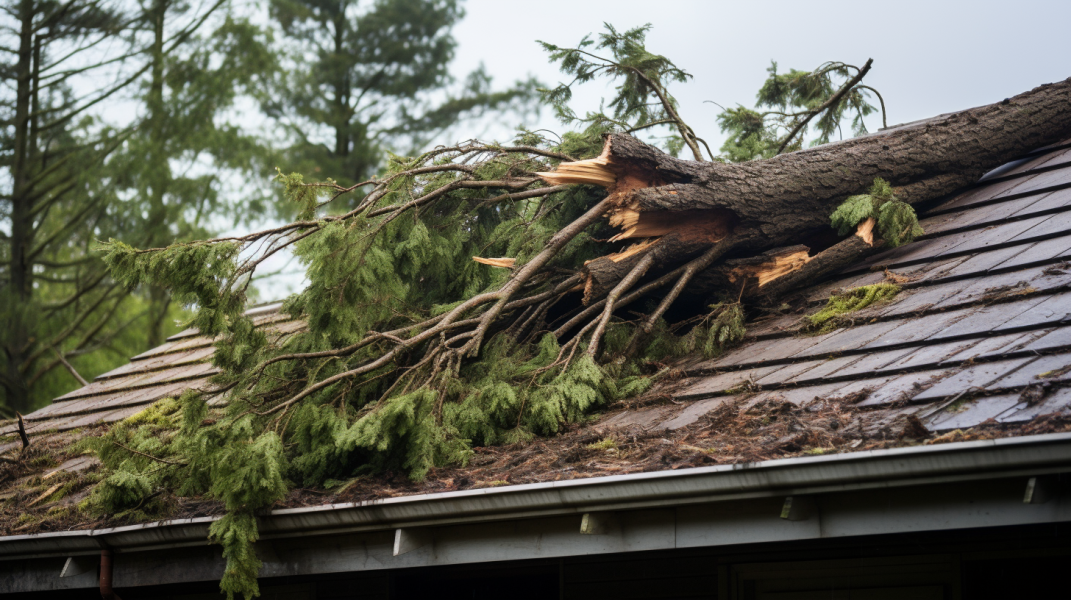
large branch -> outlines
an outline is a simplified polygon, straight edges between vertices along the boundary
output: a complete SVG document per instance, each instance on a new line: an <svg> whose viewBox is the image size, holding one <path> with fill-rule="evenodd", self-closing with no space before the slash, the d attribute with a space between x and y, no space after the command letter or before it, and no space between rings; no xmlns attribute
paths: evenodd
<svg viewBox="0 0 1071 600"><path fill-rule="evenodd" d="M751 255L797 243L814 234L829 232L831 212L848 196L865 192L878 176L892 182L901 201L915 203L942 196L977 180L983 173L1035 149L1071 136L1071 83L1070 79L1038 88L1000 102L897 127L864 136L753 162L729 164L690 161L674 158L625 134L608 135L603 153L595 159L559 165L555 172L539 174L550 184L587 183L607 187L612 207L608 214L611 224L623 230L614 238L643 240L630 250L592 261L585 268L587 302L594 301L615 287L647 252L657 253L650 273L659 273L692 258L718 241L727 240L734 255ZM822 266L840 264L866 249L852 241L853 252L839 252L836 264L822 260ZM695 285L705 280L697 275Z"/></svg>

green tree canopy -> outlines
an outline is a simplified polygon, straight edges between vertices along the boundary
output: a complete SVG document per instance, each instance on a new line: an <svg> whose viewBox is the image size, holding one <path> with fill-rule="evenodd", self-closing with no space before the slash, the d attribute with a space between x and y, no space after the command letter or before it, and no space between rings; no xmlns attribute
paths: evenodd
<svg viewBox="0 0 1071 600"><path fill-rule="evenodd" d="M228 204L219 197L230 169L251 170L260 142L245 136L225 118L244 88L271 63L260 34L246 22L228 16L229 6L221 0L191 3L156 0L141 5L90 0L62 3L28 0L13 3L1 42L11 62L4 65L6 90L2 98L4 115L3 166L9 176L0 205L0 277L0 344L3 348L0 411L26 411L61 394L161 340L178 316L163 287L137 290L134 294L110 277L95 247L97 240L113 238L148 247L165 246L177 240L212 235ZM117 115L114 106L134 109Z"/></svg>
<svg viewBox="0 0 1071 600"><path fill-rule="evenodd" d="M466 77L459 88L453 88L448 67L457 45L450 31L464 14L456 0L376 0L369 5L353 0L271 0L271 13L287 40L289 68L279 72L263 102L265 111L285 128L289 150L286 161L288 168L315 177L329 176L348 185L371 177L383 164L384 151L407 152L419 148L437 134L456 125L463 118L480 116L490 109L501 115L508 110L523 112L529 109L535 82L518 82L506 90L494 91L489 76L481 69Z"/></svg>
<svg viewBox="0 0 1071 600"><path fill-rule="evenodd" d="M209 237L224 225L237 222L248 223L264 212L266 196L259 185L235 186L235 182L264 176L269 170L270 151L266 141L241 125L237 107L241 101L249 102L265 78L277 69L276 56L268 49L269 33L250 23L248 15L237 14L229 4L216 0L196 5L170 0L150 0L141 9L142 18L130 35L144 49L149 68L139 80L132 98L142 109L133 131L105 163L99 179L108 184L93 191L107 198L128 233L116 238L141 247L160 247L179 241ZM147 302L146 346L159 345L174 326L175 309L164 287L150 286L140 291ZM173 43L186 32L181 44Z"/></svg>
<svg viewBox="0 0 1071 600"><path fill-rule="evenodd" d="M119 235L106 202L87 193L103 160L121 144L128 132L107 127L94 117L94 108L125 91L135 76L117 66L138 54L120 41L135 17L117 3L90 0L59 3L45 0L22 0L6 5L0 34L5 85L0 95L4 123L1 161L6 175L0 203L0 355L0 411L26 411L36 403L47 400L79 382L62 369L69 364L100 368L101 350L115 343L123 354L130 349L120 339L130 319L122 308L132 308L123 289L109 278L102 262L89 251L96 234ZM93 78L99 82L87 93L78 93L74 87ZM113 49L102 56L97 51L101 47ZM113 354L112 364L123 359Z"/></svg>

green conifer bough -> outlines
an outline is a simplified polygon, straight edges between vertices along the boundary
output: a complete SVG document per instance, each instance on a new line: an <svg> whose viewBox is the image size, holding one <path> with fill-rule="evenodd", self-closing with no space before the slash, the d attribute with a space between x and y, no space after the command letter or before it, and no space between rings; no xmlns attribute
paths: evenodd
<svg viewBox="0 0 1071 600"><path fill-rule="evenodd" d="M830 218L833 225L840 235L847 235L853 232L858 225L869 218L874 218L881 238L890 247L896 247L910 242L924 233L918 222L914 209L908 204L901 201L894 195L892 186L882 178L876 178L868 193L851 196L833 212Z"/></svg>

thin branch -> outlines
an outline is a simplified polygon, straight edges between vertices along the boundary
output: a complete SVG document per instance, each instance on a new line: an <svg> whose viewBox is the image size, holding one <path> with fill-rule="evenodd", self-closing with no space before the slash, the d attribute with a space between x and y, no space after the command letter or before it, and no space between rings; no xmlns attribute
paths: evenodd
<svg viewBox="0 0 1071 600"><path fill-rule="evenodd" d="M356 368L334 375L309 386L289 399L261 414L269 414L283 409L316 392L344 379L368 373L388 364L403 351L441 334L459 317L470 309L494 301L494 305L481 316L474 337L455 353L460 357L474 354L491 324L502 312L514 293L533 275L555 256L560 249L588 226L597 221L611 206L610 198L604 198L580 217L554 235L543 250L515 272L498 291L479 294L465 301L452 310L436 325L406 340L405 344L396 346L379 357Z"/></svg>
<svg viewBox="0 0 1071 600"><path fill-rule="evenodd" d="M175 466L187 466L188 463L171 461L153 456L146 453L135 450L124 445L112 439L113 444L129 452L163 464Z"/></svg>
<svg viewBox="0 0 1071 600"><path fill-rule="evenodd" d="M53 345L52 349L56 355L59 361L68 371L83 387L88 385L88 383L66 359L62 353Z"/></svg>
<svg viewBox="0 0 1071 600"><path fill-rule="evenodd" d="M815 110L809 112L802 120L798 121L789 133L783 139L776 153L781 154L790 143L800 132L814 117L831 108L836 106L851 89L862 80L869 71L872 65L873 59L868 59L867 61L857 74L847 82L832 96L825 102Z"/></svg>
<svg viewBox="0 0 1071 600"><path fill-rule="evenodd" d="M868 90L874 93L878 98L881 106L883 123L882 128L886 129L888 128L887 121L887 117L885 104L883 98L879 92L875 89L869 86L865 85L858 85L857 88L864 89Z"/></svg>
<svg viewBox="0 0 1071 600"><path fill-rule="evenodd" d="M650 334L657 322L677 298L696 273L708 267L716 260L725 254L733 245L732 237L728 237L716 243L702 255L686 264L679 276L675 285L663 299L657 308L647 317L642 325L633 335L627 347L626 354L632 354L643 338Z"/></svg>
<svg viewBox="0 0 1071 600"><path fill-rule="evenodd" d="M655 252L651 251L644 255L632 269L610 292L606 298L604 308L587 349L587 354L593 358L597 355L600 341L615 309L615 303L622 294L633 286L647 271L653 262Z"/></svg>
<svg viewBox="0 0 1071 600"><path fill-rule="evenodd" d="M16 410L17 425L18 433L21 440L23 451L30 445L30 440L27 434L24 422L23 415Z"/></svg>

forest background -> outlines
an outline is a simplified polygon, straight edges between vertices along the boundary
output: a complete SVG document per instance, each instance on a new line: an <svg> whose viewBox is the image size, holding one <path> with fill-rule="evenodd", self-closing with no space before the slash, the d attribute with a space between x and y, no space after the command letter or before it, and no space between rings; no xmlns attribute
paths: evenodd
<svg viewBox="0 0 1071 600"><path fill-rule="evenodd" d="M1058 27L1071 13L1066 3L1032 3L1012 13L1004 3L972 3L970 12L955 4L899 3L895 10L845 3L743 5L739 3L675 2L654 14L641 2L543 2L536 8L501 2L320 2L305 0L246 2L143 0L137 2L5 0L0 23L0 111L4 124L0 153L0 416L32 410L173 334L184 314L165 291L148 285L131 292L111 279L93 247L111 237L141 248L249 229L292 217L271 179L276 169L344 182L379 171L387 154L475 137L508 140L517 126L562 132L553 111L541 108L534 87L555 84L563 77L535 39L568 46L610 20L622 29L653 23L646 44L694 76L694 83L673 87L683 118L717 150L729 138L716 120L724 107L751 106L772 59L781 61L782 69L810 69L831 58L876 63L866 82L883 92L893 124L994 101L1064 75L1068 45ZM269 269L280 274L254 282L261 300L275 300L301 287L301 271L280 255ZM577 89L571 103L577 113L596 109L612 88L596 84ZM352 30L336 27L338 6L349 6ZM866 117L870 131L881 126L881 114ZM392 62L374 48L389 48Z"/></svg>

